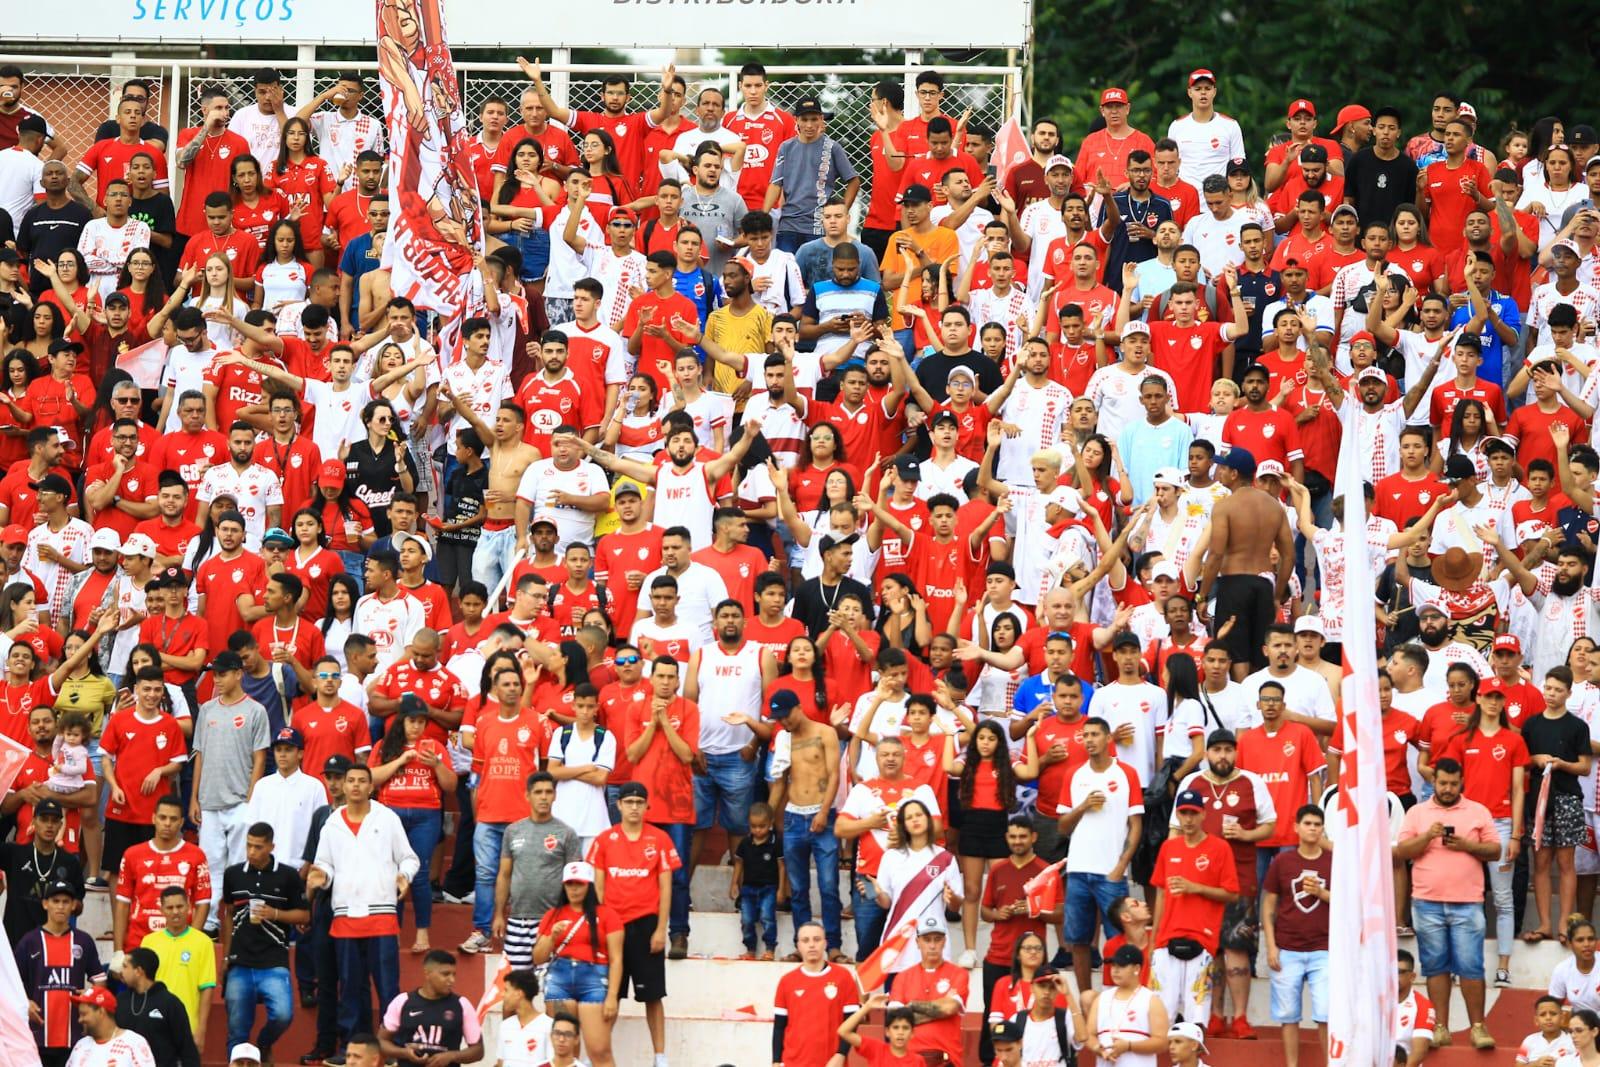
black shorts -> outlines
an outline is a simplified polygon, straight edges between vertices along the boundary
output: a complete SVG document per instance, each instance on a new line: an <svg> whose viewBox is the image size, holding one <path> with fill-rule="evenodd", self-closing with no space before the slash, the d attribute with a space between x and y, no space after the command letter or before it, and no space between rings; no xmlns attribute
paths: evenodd
<svg viewBox="0 0 1600 1067"><path fill-rule="evenodd" d="M995 810L972 809L964 812L958 846L959 855L965 857L980 857L987 860L1006 857L1009 853L1005 838L1008 816L1003 812Z"/></svg>
<svg viewBox="0 0 1600 1067"><path fill-rule="evenodd" d="M1235 663L1250 663L1252 671L1262 669L1267 663L1263 648L1266 628L1275 621L1277 607L1273 581L1257 575L1222 575L1216 580L1213 634L1219 632L1229 619L1235 619L1233 627L1225 637L1213 640L1227 648Z"/></svg>
<svg viewBox="0 0 1600 1067"><path fill-rule="evenodd" d="M874 252L878 259L881 269L884 262L889 239L895 231L890 229L863 228L860 241Z"/></svg>
<svg viewBox="0 0 1600 1067"><path fill-rule="evenodd" d="M120 862L125 851L135 845L152 840L154 835L154 826L149 824L135 824L109 818L104 820L102 860L103 869L109 872L111 882L114 887L120 871ZM93 877L99 872L86 872L86 876Z"/></svg>
<svg viewBox="0 0 1600 1067"><path fill-rule="evenodd" d="M651 952L650 943L657 926L657 916L649 915L627 922L624 926L624 937L622 957L622 977L618 995L628 992L631 986L633 1000L646 1003L664 999L666 994L665 981L665 951Z"/></svg>
<svg viewBox="0 0 1600 1067"><path fill-rule="evenodd" d="M947 827L962 831L964 824L965 815L960 804L960 779L953 777L946 777L946 795L944 799L944 820Z"/></svg>

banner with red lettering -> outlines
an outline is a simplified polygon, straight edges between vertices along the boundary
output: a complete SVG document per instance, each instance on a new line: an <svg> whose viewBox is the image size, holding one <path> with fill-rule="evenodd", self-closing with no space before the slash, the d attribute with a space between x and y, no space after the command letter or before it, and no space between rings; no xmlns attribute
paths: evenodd
<svg viewBox="0 0 1600 1067"><path fill-rule="evenodd" d="M474 253L483 249L484 226L468 149L472 142L444 29L443 0L377 0L377 51L388 138L388 176L391 207L390 231L383 252L383 266L391 270L391 291L412 301L418 308L442 314L446 326L458 329L473 271Z"/></svg>
<svg viewBox="0 0 1600 1067"><path fill-rule="evenodd" d="M1063 903L1064 897L1063 873L1066 862L1064 858L1041 871L1025 884L1024 891L1030 917L1037 917L1051 911Z"/></svg>
<svg viewBox="0 0 1600 1067"><path fill-rule="evenodd" d="M1328 1067L1392 1067L1397 1019L1396 941L1392 883L1390 828L1377 674L1375 621L1370 610L1345 611L1341 699L1339 709L1347 756L1341 761L1337 796L1326 820L1338 830L1333 857L1329 941L1330 1001ZM1366 605L1374 602L1374 581L1368 558L1367 521L1362 472L1366 467L1356 435L1346 433L1340 453L1336 489L1343 497L1344 604Z"/></svg>
<svg viewBox="0 0 1600 1067"><path fill-rule="evenodd" d="M0 1062L12 1067L37 1067L40 1063L39 1053L30 1030L28 1011L29 998L24 990L11 945L7 942L0 945ZM31 753L28 747L8 737L0 736L0 796L5 795Z"/></svg>

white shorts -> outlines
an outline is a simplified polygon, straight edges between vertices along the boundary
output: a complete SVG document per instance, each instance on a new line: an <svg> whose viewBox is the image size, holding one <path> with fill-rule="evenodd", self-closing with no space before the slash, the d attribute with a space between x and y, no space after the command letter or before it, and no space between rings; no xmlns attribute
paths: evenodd
<svg viewBox="0 0 1600 1067"><path fill-rule="evenodd" d="M1170 1019L1177 1019L1180 1013L1184 1021L1195 1023L1203 1027L1210 1021L1212 978L1211 972L1213 957L1209 952L1203 952L1192 960L1183 961L1172 957L1165 948L1154 950L1151 961L1149 986L1161 998Z"/></svg>

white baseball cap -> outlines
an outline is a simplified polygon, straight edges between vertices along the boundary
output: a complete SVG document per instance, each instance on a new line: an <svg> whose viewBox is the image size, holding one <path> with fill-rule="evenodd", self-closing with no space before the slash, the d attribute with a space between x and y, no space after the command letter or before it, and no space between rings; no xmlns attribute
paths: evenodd
<svg viewBox="0 0 1600 1067"><path fill-rule="evenodd" d="M1294 622L1294 633L1312 633L1325 637L1325 629L1320 617L1313 615L1303 615Z"/></svg>
<svg viewBox="0 0 1600 1067"><path fill-rule="evenodd" d="M95 531L91 537L90 544L90 549L118 552L121 547L121 539L115 530L107 527Z"/></svg>
<svg viewBox="0 0 1600 1067"><path fill-rule="evenodd" d="M120 547L120 551L123 556L139 556L153 559L156 554L156 546L153 540L146 534L134 533L129 536Z"/></svg>
<svg viewBox="0 0 1600 1067"><path fill-rule="evenodd" d="M249 1043L241 1043L233 1046L229 1056L230 1063L245 1060L260 1063L262 1059L262 1054L256 1045Z"/></svg>
<svg viewBox="0 0 1600 1067"><path fill-rule="evenodd" d="M571 882L594 883L594 867L588 863L580 861L574 861L565 865L562 870L562 883Z"/></svg>

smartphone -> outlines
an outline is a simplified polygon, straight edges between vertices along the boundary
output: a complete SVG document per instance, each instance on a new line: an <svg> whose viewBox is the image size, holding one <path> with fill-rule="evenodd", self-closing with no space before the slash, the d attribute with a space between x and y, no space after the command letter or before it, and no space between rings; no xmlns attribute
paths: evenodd
<svg viewBox="0 0 1600 1067"><path fill-rule="evenodd" d="M997 164L991 161L986 167L985 172L986 176L991 179L997 179Z"/></svg>

